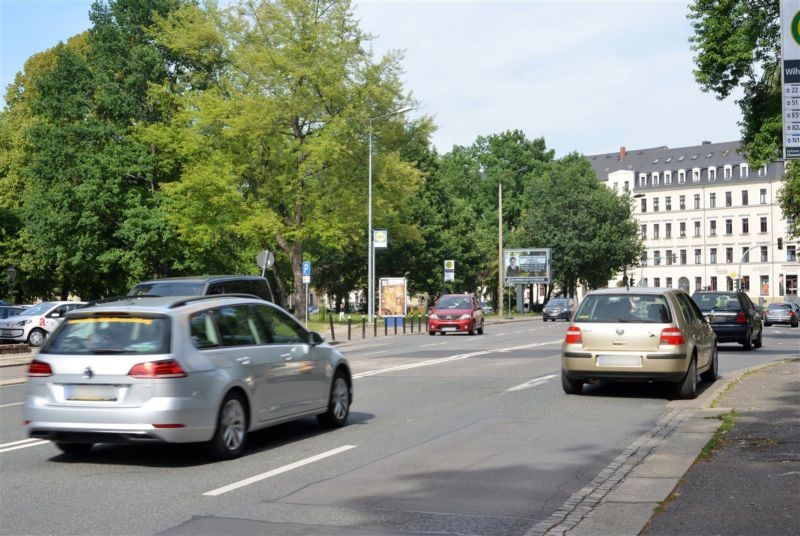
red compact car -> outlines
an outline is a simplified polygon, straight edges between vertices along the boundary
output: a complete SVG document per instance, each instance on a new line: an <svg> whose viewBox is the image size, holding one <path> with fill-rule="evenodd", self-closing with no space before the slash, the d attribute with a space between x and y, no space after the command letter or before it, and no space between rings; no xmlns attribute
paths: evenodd
<svg viewBox="0 0 800 536"><path fill-rule="evenodd" d="M471 294L448 294L440 296L432 310L428 320L428 333L432 336L438 332L444 335L448 332L466 332L470 335L483 334L484 322L482 308L479 300Z"/></svg>

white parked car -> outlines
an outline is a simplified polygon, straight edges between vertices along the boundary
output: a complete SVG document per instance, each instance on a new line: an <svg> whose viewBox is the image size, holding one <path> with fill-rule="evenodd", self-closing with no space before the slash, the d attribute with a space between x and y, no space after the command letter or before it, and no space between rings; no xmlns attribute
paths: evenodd
<svg viewBox="0 0 800 536"><path fill-rule="evenodd" d="M43 302L33 306L16 315L0 321L0 340L19 342L26 342L32 346L39 347L63 320L66 313L87 304L86 302L64 301L53 301L51 302Z"/></svg>

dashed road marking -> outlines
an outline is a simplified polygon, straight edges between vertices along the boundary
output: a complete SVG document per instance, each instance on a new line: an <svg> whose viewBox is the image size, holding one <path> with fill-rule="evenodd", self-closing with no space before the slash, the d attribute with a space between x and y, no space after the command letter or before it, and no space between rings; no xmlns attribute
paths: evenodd
<svg viewBox="0 0 800 536"><path fill-rule="evenodd" d="M552 379L558 376L555 374L545 376L541 377L530 380L524 383L508 389L504 392L511 392L518 391L534 387L545 383L551 379Z"/></svg>
<svg viewBox="0 0 800 536"><path fill-rule="evenodd" d="M12 403L0 405L0 408L4 408L9 407L21 405L23 404L23 402L19 402L17 403Z"/></svg>
<svg viewBox="0 0 800 536"><path fill-rule="evenodd" d="M29 447L37 446L50 443L50 441L43 440L39 440L34 438L28 439L2 444L0 444L0 453L2 453Z"/></svg>

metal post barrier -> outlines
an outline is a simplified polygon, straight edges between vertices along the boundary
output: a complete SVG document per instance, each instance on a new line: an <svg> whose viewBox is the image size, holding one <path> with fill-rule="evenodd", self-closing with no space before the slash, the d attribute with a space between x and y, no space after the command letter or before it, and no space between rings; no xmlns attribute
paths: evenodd
<svg viewBox="0 0 800 536"><path fill-rule="evenodd" d="M408 320L408 318L404 318L403 332L405 335L406 331L406 324ZM413 321L413 313L408 317L411 318ZM413 325L412 323L411 329L411 333L413 333Z"/></svg>
<svg viewBox="0 0 800 536"><path fill-rule="evenodd" d="M364 315L361 316L362 332L362 339L365 339L366 337L366 319Z"/></svg>
<svg viewBox="0 0 800 536"><path fill-rule="evenodd" d="M386 319L384 316L384 335L387 336L388 334L388 322L387 324Z"/></svg>
<svg viewBox="0 0 800 536"><path fill-rule="evenodd" d="M333 316L331 315L329 315L329 321L331 333L331 340L334 341L335 341L335 335L333 321Z"/></svg>
<svg viewBox="0 0 800 536"><path fill-rule="evenodd" d="M373 328L373 337L377 337L377 329L378 321L377 317L374 317Z"/></svg>
<svg viewBox="0 0 800 536"><path fill-rule="evenodd" d="M348 321L347 340L350 341L351 339L352 319L352 317L350 316L348 316Z"/></svg>
<svg viewBox="0 0 800 536"><path fill-rule="evenodd" d="M397 335L397 329L398 317L394 317L393 321L394 331L394 335Z"/></svg>

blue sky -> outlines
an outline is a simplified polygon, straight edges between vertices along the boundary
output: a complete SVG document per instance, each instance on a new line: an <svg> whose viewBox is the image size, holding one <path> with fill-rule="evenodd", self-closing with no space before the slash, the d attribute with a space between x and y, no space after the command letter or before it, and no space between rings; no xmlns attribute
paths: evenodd
<svg viewBox="0 0 800 536"><path fill-rule="evenodd" d="M522 129L529 138L542 137L560 156L574 150L587 154L616 151L623 145L630 149L667 145L671 147L699 144L702 140L727 141L738 139L740 114L732 98L719 103L713 95L702 93L693 79L687 1L489 1L363 0L354 4L362 29L376 36L372 44L375 55L398 49L404 50L405 84L420 105L413 113L433 115L438 128L432 139L439 152L448 152L454 144L469 145L478 137L510 129ZM91 0L0 0L0 86L5 89L28 57L88 28Z"/></svg>

